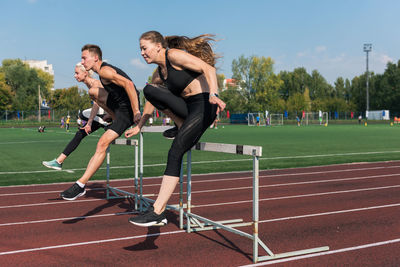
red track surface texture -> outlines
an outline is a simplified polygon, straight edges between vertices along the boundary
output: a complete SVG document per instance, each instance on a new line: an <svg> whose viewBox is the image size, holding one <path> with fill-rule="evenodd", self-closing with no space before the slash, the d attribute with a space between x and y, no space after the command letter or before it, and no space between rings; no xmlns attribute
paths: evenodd
<svg viewBox="0 0 400 267"><path fill-rule="evenodd" d="M91 182L86 196L75 201L64 201L59 198L59 192L67 188L70 184L37 185L13 187L0 187L0 266L223 266L264 265L287 266L400 266L400 162L385 162L264 171L260 172L260 238L275 254L285 252L329 245L329 251L309 255L252 264L252 240L221 230L187 234L178 227L177 213L167 212L169 223L166 227L139 228L127 223L133 206L126 200L105 200L104 183ZM194 176L192 188L193 213L216 220L241 218L251 222L252 173L226 173ZM159 178L145 179L144 193L157 193L160 182ZM128 191L133 191L132 180L114 181L112 185ZM240 227L242 231L251 232L251 227ZM177 193L169 203L177 204ZM267 254L260 249L260 255Z"/></svg>

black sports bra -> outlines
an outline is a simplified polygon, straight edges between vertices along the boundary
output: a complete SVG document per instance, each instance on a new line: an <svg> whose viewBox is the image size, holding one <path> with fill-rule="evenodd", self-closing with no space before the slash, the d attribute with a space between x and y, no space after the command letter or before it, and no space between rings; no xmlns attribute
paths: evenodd
<svg viewBox="0 0 400 267"><path fill-rule="evenodd" d="M167 75L167 79L164 79L160 67L158 67L158 70L160 77L164 82L168 89L174 94L179 96L186 87L195 79L202 74L191 70L186 69L180 70L176 70L170 63L168 59L168 51L167 49L165 55L166 59Z"/></svg>

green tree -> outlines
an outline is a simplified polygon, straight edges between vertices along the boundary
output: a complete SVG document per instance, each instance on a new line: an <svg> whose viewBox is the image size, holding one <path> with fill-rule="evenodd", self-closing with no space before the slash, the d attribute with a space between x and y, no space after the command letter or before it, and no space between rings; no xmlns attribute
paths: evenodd
<svg viewBox="0 0 400 267"><path fill-rule="evenodd" d="M223 83L225 79L225 75L223 74L217 74L217 81L219 90L222 91L223 87L224 87L223 84Z"/></svg>
<svg viewBox="0 0 400 267"><path fill-rule="evenodd" d="M11 109L12 105L12 101L13 97L10 86L8 86L5 79L5 75L4 73L0 71L0 110L7 110Z"/></svg>
<svg viewBox="0 0 400 267"><path fill-rule="evenodd" d="M254 111L273 110L271 109L281 108L282 101L279 101L280 97L279 92L282 82L280 76L273 74L273 60L270 58L251 56L253 57L246 58L242 55L237 60L233 60L232 67L233 78L237 81L239 81L240 88L242 88L241 94L244 98L246 112Z"/></svg>
<svg viewBox="0 0 400 267"><path fill-rule="evenodd" d="M232 63L232 74L233 72L232 78L236 80L241 88L250 92L251 90L251 74L250 72L252 57L248 58L245 58L242 54L238 59L234 59Z"/></svg>
<svg viewBox="0 0 400 267"><path fill-rule="evenodd" d="M365 111L366 109L366 76L367 75L363 74L362 75L354 77L352 80L351 84L350 96L350 100L354 105L358 111ZM370 106L370 110L377 108L374 102L370 101L374 99L375 89L375 84L379 84L379 82L375 82L376 78L374 73L370 73L369 78L369 84Z"/></svg>
<svg viewBox="0 0 400 267"><path fill-rule="evenodd" d="M232 113L248 112L247 111L247 104L246 99L242 94L243 91L236 88L229 88L219 93L220 94L220 98L226 103L226 110L228 110Z"/></svg>
<svg viewBox="0 0 400 267"><path fill-rule="evenodd" d="M310 79L310 84L308 85L310 90L310 96L311 100L320 99L327 97L331 93L330 90L330 86L327 82L325 78L316 70L313 70Z"/></svg>
<svg viewBox="0 0 400 267"><path fill-rule="evenodd" d="M287 108L289 112L291 112L299 114L304 110L306 110L306 102L304 96L304 94L298 92L290 96L289 97L287 103Z"/></svg>
<svg viewBox="0 0 400 267"><path fill-rule="evenodd" d="M53 94L53 98L52 107L55 109L75 110L88 108L91 106L91 102L90 98L88 94L85 90L79 89L76 85L69 88L59 89L54 90Z"/></svg>
<svg viewBox="0 0 400 267"><path fill-rule="evenodd" d="M373 93L371 101L380 109L389 109L396 114L399 114L400 110L400 60L396 63L389 62L383 74L377 76L374 82L374 88L377 88Z"/></svg>
<svg viewBox="0 0 400 267"><path fill-rule="evenodd" d="M46 96L50 95L49 89L53 82L52 78L36 69L30 68L19 59L5 59L2 63L1 73L4 72L6 84L10 87L13 96L12 107L10 108L17 110L36 110L38 105L38 90L40 85L42 95Z"/></svg>
<svg viewBox="0 0 400 267"><path fill-rule="evenodd" d="M306 87L303 94L305 106L304 110L308 112L312 111L311 110L312 104L310 97L310 95L308 87Z"/></svg>
<svg viewBox="0 0 400 267"><path fill-rule="evenodd" d="M279 90L283 83L279 76L273 73L273 67L274 61L269 57L267 58L263 57L259 58L257 57L253 57L250 71L252 79L251 84L255 94L255 100L257 105L255 110L261 111L268 110L274 110L280 108L275 105L279 99Z"/></svg>
<svg viewBox="0 0 400 267"><path fill-rule="evenodd" d="M296 68L293 72L283 71L280 72L281 78L283 81L283 85L281 89L281 93L282 97L286 100L292 95L296 93L303 93L307 87L309 90L309 95L311 100L327 97L327 95L330 95L332 90L331 86L327 83L326 79L316 70L312 71L311 75L308 74L305 68L301 67L302 68Z"/></svg>
<svg viewBox="0 0 400 267"><path fill-rule="evenodd" d="M335 95L337 98L341 98L345 99L346 94L345 87L345 83L343 78L342 77L338 77L335 82L334 84L335 86Z"/></svg>
<svg viewBox="0 0 400 267"><path fill-rule="evenodd" d="M325 109L329 111L333 111L344 112L349 110L346 102L343 98L333 97L334 98L329 98L325 99Z"/></svg>
<svg viewBox="0 0 400 267"><path fill-rule="evenodd" d="M54 76L40 69L35 69L38 75L38 77L43 83L43 87L40 88L41 94L46 100L50 100L51 96L51 90L53 89L54 85Z"/></svg>

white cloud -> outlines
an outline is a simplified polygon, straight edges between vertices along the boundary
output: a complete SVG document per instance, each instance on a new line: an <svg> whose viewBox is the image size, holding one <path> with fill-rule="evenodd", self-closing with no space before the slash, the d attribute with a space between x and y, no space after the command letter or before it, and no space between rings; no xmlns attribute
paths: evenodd
<svg viewBox="0 0 400 267"><path fill-rule="evenodd" d="M357 55L350 54L342 52L334 53L330 49L328 53L327 46L320 46L315 46L313 49L301 51L296 53L296 58L283 58L276 62L276 67L277 71L284 70L292 71L294 69L300 67L306 68L307 72L310 73L314 70L318 70L326 79L332 85L338 77L348 78L350 80L365 73L366 67L366 55L361 53ZM388 54L380 52L372 51L369 58L369 70L376 74L380 74L384 72L389 61L390 62L394 62L393 58ZM288 65L287 61L293 62Z"/></svg>
<svg viewBox="0 0 400 267"><path fill-rule="evenodd" d="M298 52L297 55L297 57L305 57L307 54L307 52Z"/></svg>
<svg viewBox="0 0 400 267"><path fill-rule="evenodd" d="M331 63L335 63L344 62L346 58L346 57L344 53L341 54L341 55L331 58L327 61L330 61Z"/></svg>
<svg viewBox="0 0 400 267"><path fill-rule="evenodd" d="M143 63L140 59L136 58L130 60L130 64L135 67L141 69L146 69L150 67L145 63Z"/></svg>
<svg viewBox="0 0 400 267"><path fill-rule="evenodd" d="M393 62L393 59L391 58L387 55L384 54L379 56L379 61L384 64L386 65L388 62Z"/></svg>
<svg viewBox="0 0 400 267"><path fill-rule="evenodd" d="M323 52L327 50L327 47L325 46L317 46L315 49L316 52L318 53Z"/></svg>

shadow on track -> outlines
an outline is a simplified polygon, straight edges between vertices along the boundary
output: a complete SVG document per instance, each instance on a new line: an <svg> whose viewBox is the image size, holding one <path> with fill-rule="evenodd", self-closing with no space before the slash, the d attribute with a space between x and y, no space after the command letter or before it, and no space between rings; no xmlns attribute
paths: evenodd
<svg viewBox="0 0 400 267"><path fill-rule="evenodd" d="M134 251L151 250L156 249L159 247L155 244L155 240L160 236L160 226L150 226L152 227L148 227L148 230L147 235L145 240L134 245L126 247L123 248L126 250L130 251ZM169 224L173 224L179 227L178 215L173 212L167 210L166 212L166 216Z"/></svg>
<svg viewBox="0 0 400 267"><path fill-rule="evenodd" d="M234 244L234 243L227 238L221 233L217 230L213 230L214 232L215 233L223 239L226 243L219 241L199 232L195 232L194 234L196 234L202 237L219 244L219 245L223 246L232 250L240 253L245 256L245 257L251 261L253 260L252 257L253 254L251 253L247 253Z"/></svg>
<svg viewBox="0 0 400 267"><path fill-rule="evenodd" d="M72 224L84 220L88 217L99 213L105 209L118 205L123 211L115 214L135 213L134 208L134 200L130 198L122 198L120 199L113 199L109 200L104 204L97 207L89 211L83 215L69 220L63 221L64 224ZM105 192L106 190L102 184L93 184L88 188L94 188L88 192L86 197L104 199L106 198Z"/></svg>

